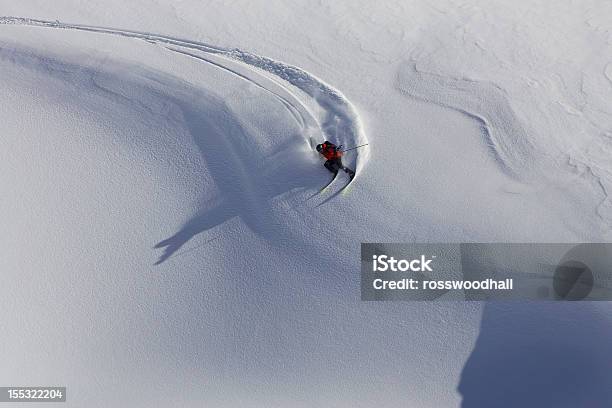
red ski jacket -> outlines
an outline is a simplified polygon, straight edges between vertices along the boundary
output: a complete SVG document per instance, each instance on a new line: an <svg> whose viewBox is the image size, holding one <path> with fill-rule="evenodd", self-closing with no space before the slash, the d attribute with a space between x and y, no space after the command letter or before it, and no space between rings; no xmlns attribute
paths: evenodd
<svg viewBox="0 0 612 408"><path fill-rule="evenodd" d="M325 143L324 145L323 143L323 148L320 153L328 160L338 159L342 157L343 153L342 151L336 150L336 146L332 144L329 144Z"/></svg>

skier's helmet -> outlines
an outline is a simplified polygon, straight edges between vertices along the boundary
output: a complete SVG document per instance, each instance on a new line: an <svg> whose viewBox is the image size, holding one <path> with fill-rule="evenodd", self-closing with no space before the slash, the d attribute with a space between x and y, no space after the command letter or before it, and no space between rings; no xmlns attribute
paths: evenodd
<svg viewBox="0 0 612 408"><path fill-rule="evenodd" d="M322 148L323 150L323 146L322 144L318 144L316 147L317 152L321 152Z"/></svg>

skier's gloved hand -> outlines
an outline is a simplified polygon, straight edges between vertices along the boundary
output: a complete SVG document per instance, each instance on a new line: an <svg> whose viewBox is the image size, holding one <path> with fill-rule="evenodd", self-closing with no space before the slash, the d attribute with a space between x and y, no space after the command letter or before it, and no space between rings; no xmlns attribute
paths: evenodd
<svg viewBox="0 0 612 408"><path fill-rule="evenodd" d="M342 149L343 145L340 145L336 147L336 151L340 151Z"/></svg>

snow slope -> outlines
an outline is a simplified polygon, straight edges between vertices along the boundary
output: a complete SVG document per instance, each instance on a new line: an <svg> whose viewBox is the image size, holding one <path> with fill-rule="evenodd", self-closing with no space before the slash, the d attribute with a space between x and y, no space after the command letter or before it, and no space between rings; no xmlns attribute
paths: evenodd
<svg viewBox="0 0 612 408"><path fill-rule="evenodd" d="M3 170L0 177L3 224L1 269L3 302L0 383L68 385L68 406L407 406L434 407L502 403L478 387L488 379L490 391L522 386L520 373L535 368L517 357L498 383L481 375L479 364L493 370L503 362L488 357L512 336L517 351L532 347L534 341L550 343L551 352L529 355L546 379L559 350L584 356L566 363L580 373L592 369L591 361L609 362L607 305L482 305L478 303L364 303L359 300L359 242L496 241L601 241L609 238L610 139L612 110L607 102L612 92L610 21L607 2L457 2L279 2L107 2L99 4L61 0L0 3L0 109ZM327 138L347 144L371 143L346 157L359 173L348 195L309 197L329 179L311 144ZM586 396L575 390L568 406L584 403ZM530 406L519 394L511 403Z"/></svg>

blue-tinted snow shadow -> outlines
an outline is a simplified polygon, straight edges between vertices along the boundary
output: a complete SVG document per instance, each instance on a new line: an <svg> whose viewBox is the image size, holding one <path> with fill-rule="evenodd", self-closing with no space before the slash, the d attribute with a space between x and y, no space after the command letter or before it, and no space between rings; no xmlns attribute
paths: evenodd
<svg viewBox="0 0 612 408"><path fill-rule="evenodd" d="M124 104L140 112L144 117L166 115L176 107L182 116L182 121L205 162L207 176L211 176L217 191L207 191L194 215L181 226L176 233L156 244L155 248L164 250L156 264L163 262L177 253L190 239L235 217L240 217L249 229L273 246L282 246L289 250L296 246L295 241L301 238L298 231L293 231L273 207L274 198L280 196L286 197L301 190L317 190L329 177L328 172L310 156L304 133L297 127L287 126L287 132L272 147L260 145L252 127L241 123L241 117L219 96L209 90L163 72L113 60L112 64L80 65L64 61L51 55L41 55L36 51L9 44L4 54L27 69L40 71L47 75L70 83L81 82L92 89L92 93L105 99L96 102L96 108L104 110L107 103ZM301 248L308 248L310 244L302 241ZM130 143L128 136L120 142ZM287 111L288 119L294 116ZM278 109L285 109L279 102Z"/></svg>
<svg viewBox="0 0 612 408"><path fill-rule="evenodd" d="M473 351L464 367L458 389L463 397L462 408L496 407L501 408L553 407L557 408L594 407L612 407L612 322L596 306L585 303L530 303L490 303L485 306L481 326L481 330Z"/></svg>
<svg viewBox="0 0 612 408"><path fill-rule="evenodd" d="M256 137L247 130L223 100L208 92L192 89L189 96L174 100L182 112L186 125L206 164L207 170L219 192L217 202L211 209L205 205L172 236L158 243L155 247L165 250L156 263L160 264L172 256L190 239L235 217L240 217L251 230L273 245L294 238L295 231L289 231L281 221L282 216L274 213L271 203L273 198L295 190L316 189L321 178L313 177L313 172L322 171L305 158L303 135L299 134L289 135L283 143L279 143L274 151L260 151Z"/></svg>

